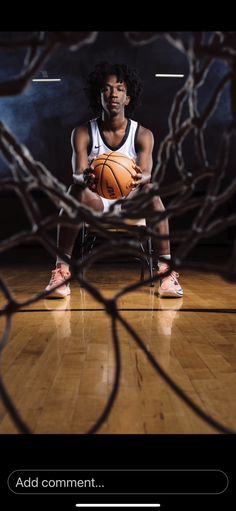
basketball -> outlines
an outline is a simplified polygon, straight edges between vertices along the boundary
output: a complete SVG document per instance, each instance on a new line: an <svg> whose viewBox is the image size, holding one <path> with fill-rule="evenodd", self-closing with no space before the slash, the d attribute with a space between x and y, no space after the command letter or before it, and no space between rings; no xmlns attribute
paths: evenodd
<svg viewBox="0 0 236 511"><path fill-rule="evenodd" d="M135 161L124 154L113 150L112 152L101 154L94 160L92 166L94 170L95 178L94 182L96 186L97 193L101 196L108 199L119 199L129 194L132 188L133 178L136 174L136 173L133 167Z"/></svg>

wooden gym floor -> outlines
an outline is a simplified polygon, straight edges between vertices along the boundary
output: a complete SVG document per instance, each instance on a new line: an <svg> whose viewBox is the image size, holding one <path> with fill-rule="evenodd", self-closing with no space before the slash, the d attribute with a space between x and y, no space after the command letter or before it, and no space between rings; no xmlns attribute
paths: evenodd
<svg viewBox="0 0 236 511"><path fill-rule="evenodd" d="M64 300L43 300L15 314L9 341L2 354L2 373L5 384L17 408L34 433L82 433L88 430L102 411L112 387L115 363L112 346L110 320L100 305L83 289L73 282L71 296ZM202 409L227 426L236 430L236 337L235 284L230 284L217 275L183 270L180 281L185 293L183 299L160 299L154 289L146 286L121 298L118 303L122 315L134 327L165 370ZM141 350L120 324L118 328L122 358L122 373L118 397L110 415L99 433L145 434L216 433L214 429L194 414L155 372ZM48 282L50 270L47 265L5 264L1 272L17 300L22 300L41 290ZM134 282L139 276L139 265L123 264L121 268L114 264L106 265L98 264L90 270L89 277L105 296L111 298L123 285ZM0 433L18 433L2 403L0 403ZM1 306L5 303L1 294ZM5 324L1 317L1 328Z"/></svg>

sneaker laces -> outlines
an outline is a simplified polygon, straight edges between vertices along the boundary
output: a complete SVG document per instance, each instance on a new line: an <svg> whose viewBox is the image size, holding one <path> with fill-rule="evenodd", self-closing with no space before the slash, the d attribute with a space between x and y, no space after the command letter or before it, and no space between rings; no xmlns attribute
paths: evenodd
<svg viewBox="0 0 236 511"><path fill-rule="evenodd" d="M59 280L64 280L68 277L70 276L70 272L66 270L64 270L60 267L58 267L54 270L52 270L52 275L50 281L50 285L59 283Z"/></svg>
<svg viewBox="0 0 236 511"><path fill-rule="evenodd" d="M179 273L178 273L175 271L171 271L171 273L167 276L163 278L166 279L170 279L172 281L177 281L178 277L179 277Z"/></svg>
<svg viewBox="0 0 236 511"><path fill-rule="evenodd" d="M169 275L160 279L163 280L169 279L171 282L176 281L179 277L179 273L173 270L172 270ZM158 275L161 277L162 274L167 272L169 268L167 265L161 265L159 271L158 270ZM161 271L161 266L163 266L163 268Z"/></svg>

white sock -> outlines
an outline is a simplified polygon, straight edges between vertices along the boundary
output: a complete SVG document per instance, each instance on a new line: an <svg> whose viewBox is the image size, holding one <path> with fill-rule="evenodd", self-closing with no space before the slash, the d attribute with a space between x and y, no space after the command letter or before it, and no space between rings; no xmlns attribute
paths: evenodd
<svg viewBox="0 0 236 511"><path fill-rule="evenodd" d="M165 262L168 263L168 261L172 260L171 259L171 255L169 254L165 254L163 255L159 255L158 261L158 265L159 265Z"/></svg>
<svg viewBox="0 0 236 511"><path fill-rule="evenodd" d="M70 270L69 269L69 264L64 261L60 256L57 256L56 262L56 266L59 263L63 263L64 266L65 264L66 269ZM67 253L65 253L65 256L70 259L71 259L71 255Z"/></svg>

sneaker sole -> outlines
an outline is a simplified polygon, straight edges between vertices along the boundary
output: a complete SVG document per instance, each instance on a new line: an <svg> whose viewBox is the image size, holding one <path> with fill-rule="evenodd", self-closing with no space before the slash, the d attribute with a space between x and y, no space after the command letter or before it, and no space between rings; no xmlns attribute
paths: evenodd
<svg viewBox="0 0 236 511"><path fill-rule="evenodd" d="M71 292L69 286L68 287L66 294L62 294L59 290L59 289L54 290L56 291L52 291L52 293L46 297L47 299L54 298L62 298L60 299L66 298L69 294L70 296Z"/></svg>
<svg viewBox="0 0 236 511"><path fill-rule="evenodd" d="M161 291L161 293L158 289L158 293L160 297L169 298L167 297L178 298L182 298L183 296L183 292L182 294L178 293L176 293L169 291Z"/></svg>

